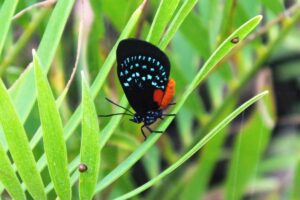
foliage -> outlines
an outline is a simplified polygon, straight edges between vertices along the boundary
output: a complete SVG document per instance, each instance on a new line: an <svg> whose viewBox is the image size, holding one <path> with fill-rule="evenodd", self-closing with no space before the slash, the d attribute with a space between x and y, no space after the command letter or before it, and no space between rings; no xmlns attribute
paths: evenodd
<svg viewBox="0 0 300 200"><path fill-rule="evenodd" d="M300 8L298 2L288 8L282 0L241 1L153 0L119 0L113 5L107 1L76 1L72 0L40 2L33 0L22 1L6 0L1 1L0 17L0 77L0 128L0 190L3 198L24 199L129 199L212 199L215 194L228 200L249 197L253 199L270 198L299 199L299 130L287 128L283 131L274 128L279 126L283 116L287 125L294 124L289 113L299 116L299 101L283 98L277 87L288 83L294 83L289 89L290 93L299 88L299 71L297 67L299 36L299 29L295 24L299 22ZM171 62L171 76L176 82L176 105L165 111L178 115L158 122L155 126L155 130L165 130L164 134L152 133L145 142L138 125L129 122L126 117L97 118L97 114L118 113L122 108L113 108L104 98L112 98L126 108L128 103L121 89L115 73L116 48L119 41L130 37L138 37L153 43L165 51ZM282 171L287 178L283 186L279 175ZM78 166L87 166L87 171L78 172ZM14 17L19 11L25 11L21 16ZM291 103L288 107L281 107L285 103ZM265 23L260 23L263 16Z"/></svg>

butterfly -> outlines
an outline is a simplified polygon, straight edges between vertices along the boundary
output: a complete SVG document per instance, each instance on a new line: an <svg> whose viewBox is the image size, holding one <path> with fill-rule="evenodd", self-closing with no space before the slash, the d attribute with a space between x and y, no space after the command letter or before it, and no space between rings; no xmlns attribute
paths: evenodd
<svg viewBox="0 0 300 200"><path fill-rule="evenodd" d="M128 109L123 107L108 99L109 102L126 110L127 112L100 116L109 116L121 114L133 116L132 117L131 121L135 123L144 123L141 127L141 132L146 140L146 135L143 129L145 128L152 133L152 132L163 133L160 131L152 130L149 126L154 123L158 119L162 119L166 116L175 116L175 114L166 114L162 111L175 103L170 103L175 93L175 82L173 79L169 79L170 69L170 63L168 58L164 52L159 49L159 48L148 42L136 39L126 39L121 41L118 45L116 53L117 57L117 72L120 83L131 107L135 110L135 114Z"/></svg>

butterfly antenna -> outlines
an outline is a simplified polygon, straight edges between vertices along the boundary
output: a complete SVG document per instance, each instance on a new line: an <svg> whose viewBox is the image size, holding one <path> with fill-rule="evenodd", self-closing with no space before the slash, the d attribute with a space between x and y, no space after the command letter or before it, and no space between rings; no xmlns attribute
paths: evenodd
<svg viewBox="0 0 300 200"><path fill-rule="evenodd" d="M135 114L128 109L118 104L107 98L105 98L106 100L114 105L119 107L122 108L127 111L133 115Z"/></svg>
<svg viewBox="0 0 300 200"><path fill-rule="evenodd" d="M124 112L126 113L116 113L104 115L98 115L98 117L109 117L117 115L125 115L132 116L134 115Z"/></svg>

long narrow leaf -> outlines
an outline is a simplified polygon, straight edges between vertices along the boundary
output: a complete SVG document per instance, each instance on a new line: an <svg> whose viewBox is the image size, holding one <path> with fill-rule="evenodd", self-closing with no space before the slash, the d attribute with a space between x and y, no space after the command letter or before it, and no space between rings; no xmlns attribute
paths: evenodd
<svg viewBox="0 0 300 200"><path fill-rule="evenodd" d="M92 98L95 98L105 81L105 79L113 65L115 61L116 57L116 52L117 46L119 41L128 37L133 30L138 21L141 16L144 7L146 3L146 0L136 9L136 10L132 15L120 36L116 44L112 49L109 54L91 87L91 90ZM74 131L79 124L81 119L82 109L81 105L79 105L74 113L66 124L64 128L64 133L66 141L74 132ZM38 162L42 170L46 165L45 159L44 155L43 155ZM41 134L35 134L35 135L32 140L33 140L34 144L36 145L40 138L42 137Z"/></svg>
<svg viewBox="0 0 300 200"><path fill-rule="evenodd" d="M143 1L143 2L136 10L132 15L124 29L115 45L112 49L104 63L96 78L91 87L92 98L95 98L97 94L103 85L105 80L105 78L108 74L115 61L115 52L119 41L126 38L130 35L137 23L141 16L144 7L146 3L146 0ZM80 120L82 109L80 104L76 110L67 123L64 128L64 131L65 139L68 139L73 133L76 128L80 122ZM46 165L46 161L45 156L44 154L38 161L39 169L43 169ZM112 132L111 130L108 130L109 134L107 136L103 135L105 140L101 140L101 142L100 146L104 146L104 142L102 142L108 140ZM36 134L34 137L32 142L33 142L35 146L41 137L41 135L40 134ZM46 189L47 194L53 188L53 184L49 184ZM113 122L114 126L116 126L118 122L116 121L117 122ZM77 156L74 160L79 158ZM118 120L115 117L114 120ZM77 178L79 177L78 175Z"/></svg>
<svg viewBox="0 0 300 200"><path fill-rule="evenodd" d="M29 146L29 143L23 126L14 108L13 103L1 79L0 86L0 122L11 154L18 171L30 194L36 199L46 199L43 183L40 175L38 172L33 154Z"/></svg>
<svg viewBox="0 0 300 200"><path fill-rule="evenodd" d="M224 57L234 48L234 44L230 43L231 39L238 36L240 40L245 38L247 34L251 32L258 24L261 20L262 16L256 16L244 24L240 27L227 38L216 50L207 61L204 66L203 66L179 100L174 108L171 112L176 114L183 105L189 96L193 91L207 76L209 72L213 69L220 60ZM152 134L146 141L121 164L99 182L96 187L96 192L97 192L108 186L110 184L123 174L135 163L144 155L147 151L159 138L161 134ZM167 126L172 122L172 118L167 118L158 126L158 130L165 130Z"/></svg>
<svg viewBox="0 0 300 200"><path fill-rule="evenodd" d="M58 1L53 11L48 23L40 44L37 51L37 56L41 59L44 72L48 72L58 45L60 40L68 18L74 3L74 0L65 0L63 1ZM34 73L31 67L23 74L21 79L16 81L14 85L11 87L10 94L13 100L14 104L22 122L26 120L35 102L36 98L36 88L34 82Z"/></svg>
<svg viewBox="0 0 300 200"><path fill-rule="evenodd" d="M265 91L257 95L246 102L239 107L230 114L213 129L190 150L185 154L177 161L157 176L151 180L141 186L130 192L116 199L120 200L127 199L136 195L140 193L150 187L163 178L172 172L186 161L192 156L202 147L208 142L219 132L229 124L233 119L250 106L268 93L269 92Z"/></svg>
<svg viewBox="0 0 300 200"><path fill-rule="evenodd" d="M80 199L92 199L94 192L99 173L100 159L100 141L98 133L99 133L99 129L97 112L90 93L88 85L82 73L82 105L83 109L82 120L82 135L80 152L81 162L83 164L87 167L87 171L81 173L79 181L79 189Z"/></svg>
<svg viewBox="0 0 300 200"><path fill-rule="evenodd" d="M172 21L163 38L159 45L164 50L174 36L176 32L179 28L182 23L186 17L191 11L193 7L194 7L198 0L186 0L180 8L176 15Z"/></svg>
<svg viewBox="0 0 300 200"><path fill-rule="evenodd" d="M18 4L18 0L5 0L5 1L1 7L0 14L0 52L0 57L1 55L8 31L12 21L12 17L15 11L17 4Z"/></svg>
<svg viewBox="0 0 300 200"><path fill-rule="evenodd" d="M39 63L37 55L33 52L33 60L35 72L35 76L37 91L37 96L39 111L43 133L43 138L44 148L47 160L49 172L56 192L60 199L71 199L70 179L69 177L67 165L67 156L66 145L64 141L63 134L63 128L61 119L49 84L44 73L43 73Z"/></svg>
<svg viewBox="0 0 300 200"><path fill-rule="evenodd" d="M156 13L152 24L147 38L147 41L149 41L154 44L157 44L159 41L165 28L173 14L177 7L179 2L181 2L178 0L162 0Z"/></svg>
<svg viewBox="0 0 300 200"><path fill-rule="evenodd" d="M21 200L26 199L25 195L23 191L20 183L13 169L8 157L7 156L1 144L0 147L0 161L1 165L0 174L0 181L8 192L10 196L14 199L19 199Z"/></svg>

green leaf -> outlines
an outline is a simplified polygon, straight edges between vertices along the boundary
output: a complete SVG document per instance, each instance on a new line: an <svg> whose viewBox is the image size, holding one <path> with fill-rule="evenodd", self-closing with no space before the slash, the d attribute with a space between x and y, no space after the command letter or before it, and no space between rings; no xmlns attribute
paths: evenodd
<svg viewBox="0 0 300 200"><path fill-rule="evenodd" d="M300 192L299 188L300 182L300 161L298 158L298 161L294 171L293 183L292 190L292 200L297 200L300 196Z"/></svg>
<svg viewBox="0 0 300 200"><path fill-rule="evenodd" d="M209 141L219 132L229 124L232 120L246 109L264 96L269 93L266 91L257 95L246 102L239 107L230 114L220 123L216 126L202 139L191 149L185 154L177 161L157 176L141 186L132 191L117 198L119 200L127 199L132 197L140 193L150 187L163 178L168 175L180 166L191 157L202 147Z"/></svg>
<svg viewBox="0 0 300 200"><path fill-rule="evenodd" d="M235 44L231 43L231 39L238 36L241 40L245 38L247 34L251 32L258 24L261 20L262 16L256 16L244 24L229 36L215 51L200 70L185 91L179 100L176 104L171 112L176 114L183 105L189 96L190 96L194 89L198 87L201 82L206 78L208 74L216 65L222 58L230 52L230 50L234 48ZM125 160L99 182L97 183L96 190L97 192L108 186L110 184L123 174L140 159L155 142L160 138L160 134L151 134L143 144ZM172 120L173 116L165 119L158 127L157 130L165 130Z"/></svg>
<svg viewBox="0 0 300 200"><path fill-rule="evenodd" d="M181 32L190 43L197 51L198 53L206 59L209 57L210 53L210 46L209 42L210 40L210 36L207 27L206 27L195 13L191 13L182 24L181 28L180 29Z"/></svg>
<svg viewBox="0 0 300 200"><path fill-rule="evenodd" d="M11 24L13 15L15 11L16 7L18 3L18 0L4 0L6 1L2 4L0 12L0 50L0 55L1 55L6 38Z"/></svg>
<svg viewBox="0 0 300 200"><path fill-rule="evenodd" d="M254 178L260 159L263 154L270 137L271 131L273 127L268 125L266 121L266 117L261 113L256 110L252 115L249 120L249 122L244 125L242 123L242 130L238 133L236 138L232 157L229 168L226 182L225 193L225 199L229 200L232 199L241 199L244 193L249 182ZM259 127L259 130L256 128Z"/></svg>
<svg viewBox="0 0 300 200"><path fill-rule="evenodd" d="M150 28L150 30L146 40L149 41L154 44L157 44L161 38L162 34L163 34L164 30L172 16L178 5L180 1L181 0L163 0L159 2L161 3L160 4L156 13L154 19Z"/></svg>
<svg viewBox="0 0 300 200"><path fill-rule="evenodd" d="M179 9L169 26L160 43L159 42L159 46L163 49L167 48L166 47L174 36L176 32L177 31L184 20L191 11L197 2L197 0L185 0L181 7Z"/></svg>
<svg viewBox="0 0 300 200"><path fill-rule="evenodd" d="M8 92L5 87L1 79L0 84L0 111L0 122L11 154L18 171L22 179L25 184L27 189L34 199L46 199L43 183L40 175L38 172L33 154L29 146L29 143L23 126L14 108Z"/></svg>
<svg viewBox="0 0 300 200"><path fill-rule="evenodd" d="M112 49L109 54L97 76L91 87L92 98L95 98L99 91L102 87L106 79L105 79L109 73L114 63L116 58L116 54L115 54L117 46L119 41L126 38L130 35L138 21L141 16L143 9L145 5L146 1L143 2L136 10L132 15L117 41ZM80 104L64 127L64 131L65 139L68 139L74 132L74 131L80 122L82 109ZM102 132L103 134L102 138L100 142L101 149L105 144L113 132L114 129L107 129L107 134L105 134L105 128ZM112 127L116 127L122 116L117 116L111 120ZM40 169L44 168L46 164L44 155L42 156L38 162ZM34 137L35 145L37 142L41 136L36 134ZM49 187L47 186L46 190L47 194L53 187L50 183ZM126 97L124 97L123 103L127 102ZM79 160L77 156L74 160L77 159ZM120 104L123 105L125 104Z"/></svg>
<svg viewBox="0 0 300 200"><path fill-rule="evenodd" d="M284 5L283 0L261 0L261 3L268 8L275 14L277 15L284 11Z"/></svg>
<svg viewBox="0 0 300 200"><path fill-rule="evenodd" d="M0 161L1 165L0 174L0 181L8 192L10 196L14 199L18 199L22 200L23 198L24 200L26 199L25 195L23 191L20 183L8 158L1 144L0 147Z"/></svg>
<svg viewBox="0 0 300 200"><path fill-rule="evenodd" d="M64 141L63 134L63 128L61 119L57 108L55 102L50 86L44 73L43 73L39 63L37 55L33 51L33 61L35 72L35 76L37 91L37 95L38 105L41 122L43 133L43 138L44 148L47 160L49 172L56 192L60 199L71 199L70 180L67 165L67 156L66 145Z"/></svg>
<svg viewBox="0 0 300 200"><path fill-rule="evenodd" d="M204 146L201 152L201 155L197 163L197 167L196 171L192 174L191 178L188 182L183 189L181 193L181 198L186 199L193 200L202 199L205 192L209 185L209 182L216 164L218 161L223 150L222 147L226 138L227 134L227 129L229 128L224 128L220 133L215 136L209 143ZM228 112L217 117L221 119L216 119L214 126L216 125L230 113L233 109L234 101Z"/></svg>
<svg viewBox="0 0 300 200"><path fill-rule="evenodd" d="M47 25L46 29L39 46L37 52L38 57L41 59L44 73L48 72L61 37L75 0L65 0L63 1L57 1L54 9ZM14 104L22 122L26 120L35 102L36 98L36 88L34 82L34 74L33 70L30 66L15 83L10 89L10 94L13 100Z"/></svg>
<svg viewBox="0 0 300 200"><path fill-rule="evenodd" d="M97 112L90 93L88 85L82 72L82 106L83 110L82 117L82 133L81 146L80 151L81 163L87 166L87 171L81 173L79 180L79 193L80 199L92 199L98 178L100 162L100 141L98 133L99 133L99 129Z"/></svg>

